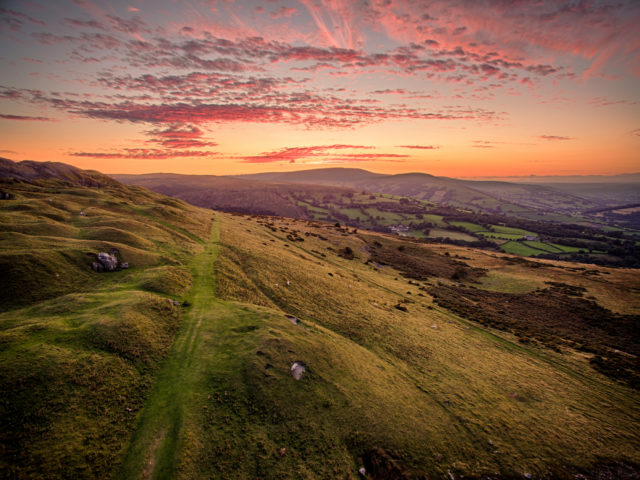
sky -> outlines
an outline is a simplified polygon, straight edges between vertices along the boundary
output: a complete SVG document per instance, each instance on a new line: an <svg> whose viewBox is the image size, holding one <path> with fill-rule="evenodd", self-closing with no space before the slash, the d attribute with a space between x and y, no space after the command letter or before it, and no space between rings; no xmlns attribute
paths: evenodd
<svg viewBox="0 0 640 480"><path fill-rule="evenodd" d="M640 171L640 0L362 0L270 0L261 2L236 0L138 0L116 1L68 0L0 0L0 156L16 160L59 161L108 173L168 172L218 175L331 167L361 168L382 173L422 172L455 177L533 175L615 174Z"/></svg>

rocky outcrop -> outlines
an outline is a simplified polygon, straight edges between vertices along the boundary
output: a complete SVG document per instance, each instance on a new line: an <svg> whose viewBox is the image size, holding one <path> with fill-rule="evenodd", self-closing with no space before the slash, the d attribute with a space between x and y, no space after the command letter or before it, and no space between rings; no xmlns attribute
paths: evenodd
<svg viewBox="0 0 640 480"><path fill-rule="evenodd" d="M97 253L97 261L92 262L92 269L97 272L108 272L115 271L118 267L118 261L115 255L109 253L103 252Z"/></svg>

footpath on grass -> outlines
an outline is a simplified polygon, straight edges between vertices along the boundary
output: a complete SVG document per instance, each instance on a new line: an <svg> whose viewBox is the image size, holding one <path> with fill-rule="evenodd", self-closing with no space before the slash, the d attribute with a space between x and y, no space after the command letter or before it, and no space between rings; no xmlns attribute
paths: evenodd
<svg viewBox="0 0 640 480"><path fill-rule="evenodd" d="M208 339L217 335L223 326L233 325L247 313L239 314L237 305L216 298L214 268L218 253L220 220L216 219L213 224L211 238L204 252L194 257L191 269L193 284L188 299L192 304L184 315L181 328L168 355L157 374L156 382L142 411L130 443L124 454L116 479L158 479L175 478L192 456L193 442L193 424L198 415L196 406L206 394L206 378L214 364L218 361Z"/></svg>

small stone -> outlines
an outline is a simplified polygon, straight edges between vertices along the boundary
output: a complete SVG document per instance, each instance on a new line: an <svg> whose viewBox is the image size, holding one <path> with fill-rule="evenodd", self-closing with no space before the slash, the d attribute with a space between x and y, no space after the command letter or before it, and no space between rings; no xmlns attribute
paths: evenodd
<svg viewBox="0 0 640 480"><path fill-rule="evenodd" d="M285 447L281 447L283 448L280 448L279 452L281 456L285 456L287 452L287 449Z"/></svg>
<svg viewBox="0 0 640 480"><path fill-rule="evenodd" d="M294 378L294 379L299 380L301 379L303 375L306 371L306 367L304 363L300 361L295 361L291 366L291 373Z"/></svg>

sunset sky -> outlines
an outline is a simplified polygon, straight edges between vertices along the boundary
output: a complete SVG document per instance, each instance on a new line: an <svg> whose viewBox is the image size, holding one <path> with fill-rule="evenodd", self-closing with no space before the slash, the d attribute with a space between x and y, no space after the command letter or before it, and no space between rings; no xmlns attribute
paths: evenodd
<svg viewBox="0 0 640 480"><path fill-rule="evenodd" d="M435 0L370 0L176 1L0 0L1 71L0 76L0 157L60 161L109 173L163 172L221 174L293 170L331 166L356 167L386 173L418 171L447 176L610 174L640 171L640 1Z"/></svg>

